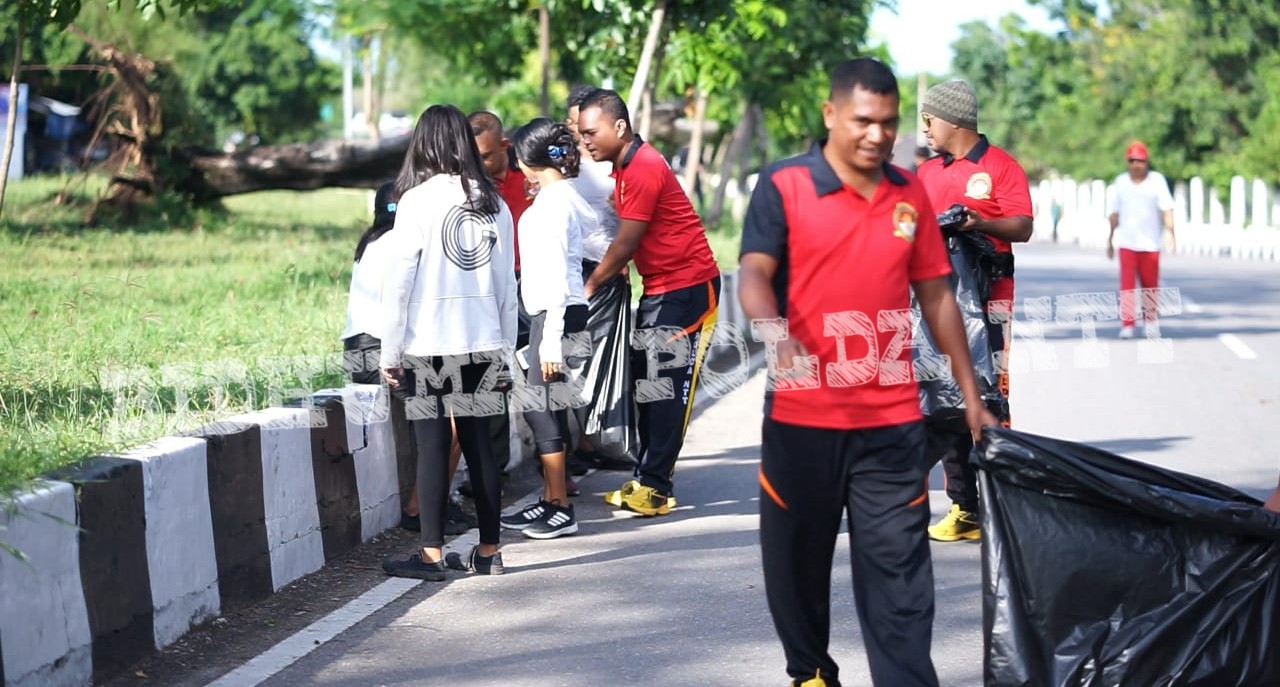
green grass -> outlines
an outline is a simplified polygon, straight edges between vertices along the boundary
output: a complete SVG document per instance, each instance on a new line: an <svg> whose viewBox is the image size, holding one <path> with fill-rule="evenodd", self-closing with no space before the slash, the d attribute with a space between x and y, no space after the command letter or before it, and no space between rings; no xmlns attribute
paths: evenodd
<svg viewBox="0 0 1280 687"><path fill-rule="evenodd" d="M90 194L101 192L101 180L90 180L66 206L52 202L65 180L44 178L11 184L0 226L0 495L40 474L91 456L123 449L242 410L263 407L293 390L341 384L338 334L343 324L353 245L368 220L369 192L337 189L305 193L265 192L229 198L224 212L192 211L180 203L160 201L127 230L82 227ZM707 234L722 269L735 268L739 241L737 226L725 221ZM173 374L196 375L193 383L173 384ZM181 399L175 388L189 386Z"/></svg>
<svg viewBox="0 0 1280 687"><path fill-rule="evenodd" d="M0 473L0 491L10 490L42 472L100 453L122 449L231 412L263 406L289 389L329 386L341 382L337 338L343 322L352 248L368 217L368 191L329 190L311 193L271 192L229 198L226 212L169 212L162 205L128 231L80 227L85 198L67 207L51 203L61 183L55 180L32 180L13 185L0 226ZM197 375L189 384L166 385L174 372ZM179 403L174 388L189 386L189 397ZM207 376L220 370L222 383L211 383ZM171 226L175 213L185 223Z"/></svg>

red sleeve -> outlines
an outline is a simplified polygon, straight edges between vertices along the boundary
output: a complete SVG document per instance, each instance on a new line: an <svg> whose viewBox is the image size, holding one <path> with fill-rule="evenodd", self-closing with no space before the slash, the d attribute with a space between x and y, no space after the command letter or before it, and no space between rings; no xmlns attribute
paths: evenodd
<svg viewBox="0 0 1280 687"><path fill-rule="evenodd" d="M908 272L909 280L914 283L945 276L951 273L950 259L943 241L934 210L921 186L917 185L917 200L918 216L914 242Z"/></svg>
<svg viewBox="0 0 1280 687"><path fill-rule="evenodd" d="M645 160L635 159L630 168L625 171L616 187L617 213L620 220L630 220L648 223L653 219L664 180L661 169L656 169Z"/></svg>
<svg viewBox="0 0 1280 687"><path fill-rule="evenodd" d="M1034 213L1026 173L1016 161L1010 157L1002 167L999 177L993 181L992 188L993 199L1000 207L1001 217L1010 217L1023 216L1034 217Z"/></svg>

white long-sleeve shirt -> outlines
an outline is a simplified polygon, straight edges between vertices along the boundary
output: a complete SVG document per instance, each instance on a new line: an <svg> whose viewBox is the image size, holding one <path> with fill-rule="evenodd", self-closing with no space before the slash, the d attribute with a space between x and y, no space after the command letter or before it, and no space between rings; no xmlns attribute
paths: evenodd
<svg viewBox="0 0 1280 687"><path fill-rule="evenodd" d="M388 270L392 253L391 241L388 233L367 244L361 259L353 264L346 316L346 324L340 336L340 341L362 333L381 340L384 326L381 300L383 279Z"/></svg>
<svg viewBox="0 0 1280 687"><path fill-rule="evenodd" d="M497 215L484 215L468 208L460 177L439 174L405 193L399 201L394 229L381 240L391 240L392 255L384 283L382 303L384 327L381 352L382 368L401 367L404 355L439 356L515 348L518 306L514 270L514 228L509 208L500 201Z"/></svg>
<svg viewBox="0 0 1280 687"><path fill-rule="evenodd" d="M579 175L568 180L593 210L597 219L583 234L582 257L597 263L602 260L609 246L617 235L619 224L617 214L611 203L615 187L614 179L610 176L613 164L606 162L597 162L584 153L581 160Z"/></svg>
<svg viewBox="0 0 1280 687"><path fill-rule="evenodd" d="M582 267L582 235L599 224L595 212L571 184L564 180L541 186L532 204L522 215L520 222L522 269L520 289L524 308L532 315L547 312L538 353L542 362L563 362L561 339L563 335L565 310L572 305L587 305L583 290Z"/></svg>

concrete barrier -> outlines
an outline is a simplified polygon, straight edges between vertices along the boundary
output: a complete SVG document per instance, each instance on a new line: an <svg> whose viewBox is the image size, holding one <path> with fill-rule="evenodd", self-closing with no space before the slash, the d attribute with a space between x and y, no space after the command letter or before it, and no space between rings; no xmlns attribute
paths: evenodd
<svg viewBox="0 0 1280 687"><path fill-rule="evenodd" d="M206 441L202 439L167 437L123 455L127 459L137 461L142 467L145 510L146 548L153 607L154 647L161 649L171 644L193 627L220 615L221 609L209 493Z"/></svg>
<svg viewBox="0 0 1280 687"><path fill-rule="evenodd" d="M0 531L6 543L24 554L27 560L20 560L6 552L0 552L0 617L0 676L8 687L44 687L48 685L89 685L93 674L92 638L81 578L74 486L61 482L38 482L30 491L19 496L10 509L0 509Z"/></svg>

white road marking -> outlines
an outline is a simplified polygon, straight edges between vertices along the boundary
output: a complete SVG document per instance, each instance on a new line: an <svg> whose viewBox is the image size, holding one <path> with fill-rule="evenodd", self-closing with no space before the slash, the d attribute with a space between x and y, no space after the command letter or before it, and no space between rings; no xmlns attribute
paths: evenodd
<svg viewBox="0 0 1280 687"><path fill-rule="evenodd" d="M1184 311L1190 314L1200 314L1204 312L1204 310L1202 306L1191 299L1183 293L1182 296L1182 302Z"/></svg>
<svg viewBox="0 0 1280 687"><path fill-rule="evenodd" d="M1250 360L1257 359L1257 354L1242 340L1237 335L1226 333L1217 335L1218 340L1241 359Z"/></svg>
<svg viewBox="0 0 1280 687"><path fill-rule="evenodd" d="M421 584L420 580L394 578L388 580L288 638L241 666L211 683L208 687L252 687L260 684L296 662L312 651L398 598L411 589Z"/></svg>

